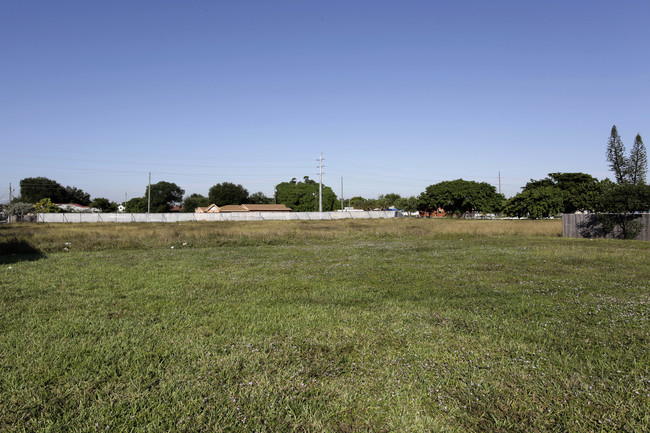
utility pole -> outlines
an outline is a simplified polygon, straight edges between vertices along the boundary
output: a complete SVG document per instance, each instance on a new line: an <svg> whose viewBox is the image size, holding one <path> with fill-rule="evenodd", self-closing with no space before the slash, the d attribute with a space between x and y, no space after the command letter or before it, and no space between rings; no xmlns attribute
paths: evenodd
<svg viewBox="0 0 650 433"><path fill-rule="evenodd" d="M500 171L498 172L499 184L499 194L501 194L501 178Z"/></svg>
<svg viewBox="0 0 650 433"><path fill-rule="evenodd" d="M9 203L11 204L12 200L13 202L13 197L12 192L13 194L11 182L9 185ZM14 217L13 215L9 215L8 218L8 223L12 223L14 221Z"/></svg>
<svg viewBox="0 0 650 433"><path fill-rule="evenodd" d="M148 208L147 213L150 213L150 197L151 179L151 172L149 172L149 176L148 191Z"/></svg>
<svg viewBox="0 0 650 433"><path fill-rule="evenodd" d="M343 177L341 177L341 210L342 212L344 207L343 190Z"/></svg>
<svg viewBox="0 0 650 433"><path fill-rule="evenodd" d="M322 174L323 174L322 170L323 166L322 164L323 158L322 153L320 153L319 160L319 212L322 212Z"/></svg>

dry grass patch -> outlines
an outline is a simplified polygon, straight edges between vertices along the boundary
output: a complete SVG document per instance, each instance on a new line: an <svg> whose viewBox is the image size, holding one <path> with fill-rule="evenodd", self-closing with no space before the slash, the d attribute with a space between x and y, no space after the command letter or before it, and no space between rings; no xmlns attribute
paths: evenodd
<svg viewBox="0 0 650 433"><path fill-rule="evenodd" d="M391 219L387 220L292 221L234 222L137 223L10 224L0 227L0 243L7 245L18 242L29 245L42 252L75 250L80 251L93 251L113 249L135 249L180 246L205 247L222 245L283 244L304 241L325 241L351 237L361 239L368 237L417 236L434 238L448 236L561 236L561 220L477 220L431 219Z"/></svg>

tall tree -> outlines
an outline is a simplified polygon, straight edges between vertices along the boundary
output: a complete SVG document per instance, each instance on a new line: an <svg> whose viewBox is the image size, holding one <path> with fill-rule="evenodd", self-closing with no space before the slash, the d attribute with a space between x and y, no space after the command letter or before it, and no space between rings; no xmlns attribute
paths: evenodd
<svg viewBox="0 0 650 433"><path fill-rule="evenodd" d="M56 204L52 202L49 198L45 198L34 204L34 211L37 213L58 213L60 210Z"/></svg>
<svg viewBox="0 0 650 433"><path fill-rule="evenodd" d="M619 135L616 127L614 124L607 144L606 155L610 170L614 172L616 182L620 184L625 182L628 163L625 153L625 148Z"/></svg>
<svg viewBox="0 0 650 433"><path fill-rule="evenodd" d="M400 199L401 197L399 194L395 193L389 193L384 195L384 199L388 202L389 206L395 206L396 201Z"/></svg>
<svg viewBox="0 0 650 433"><path fill-rule="evenodd" d="M143 213L147 211L147 199L144 197L137 197L129 200L124 203L126 213Z"/></svg>
<svg viewBox="0 0 650 433"><path fill-rule="evenodd" d="M365 199L361 207L364 211L372 211L380 208L381 206L378 199Z"/></svg>
<svg viewBox="0 0 650 433"><path fill-rule="evenodd" d="M76 187L68 186L64 187L57 181L43 177L37 177L33 178L25 178L20 181L21 200L25 202L36 203L44 198L48 198L55 203L74 203L86 206L90 204L90 194L86 193L82 190Z"/></svg>
<svg viewBox="0 0 650 433"><path fill-rule="evenodd" d="M151 185L150 195L151 203L151 213L161 213L168 212L172 206L179 205L182 201L184 190L174 183L163 181ZM147 190L145 190L145 203L147 199Z"/></svg>
<svg viewBox="0 0 650 433"><path fill-rule="evenodd" d="M383 210L387 209L391 206L391 202L390 201L385 195L382 194L377 197L376 202L379 208Z"/></svg>
<svg viewBox="0 0 650 433"><path fill-rule="evenodd" d="M456 213L458 214L471 211L491 212L498 211L505 201L504 195L497 193L495 187L485 182L480 182L468 181L461 179L441 182L440 183L428 186L424 192L418 197L418 208L422 210L442 208L449 213Z"/></svg>
<svg viewBox="0 0 650 433"><path fill-rule="evenodd" d="M187 197L183 201L183 212L187 212L194 213L197 207L205 207L210 204L207 197L196 193L194 193Z"/></svg>
<svg viewBox="0 0 650 433"><path fill-rule="evenodd" d="M544 217L558 213L572 213L578 210L593 210L596 205L596 199L600 194L602 188L597 179L588 174L577 172L566 173L549 173L547 178L539 180L531 180L522 188L522 192L511 198L508 202L506 210L510 215L519 216L531 215L535 218ZM558 209L556 201L559 197L563 203ZM539 205L536 200L540 201Z"/></svg>
<svg viewBox="0 0 650 433"><path fill-rule="evenodd" d="M527 217L536 219L553 216L562 213L563 205L563 193L559 188L552 186L541 186L536 188L526 189L509 199L504 207L504 212L506 215L520 217Z"/></svg>
<svg viewBox="0 0 650 433"><path fill-rule="evenodd" d="M43 177L36 177L32 178L25 178L20 181L20 191L21 201L34 204L44 198L48 198L57 203L67 202L67 194L65 188L56 181Z"/></svg>
<svg viewBox="0 0 650 433"><path fill-rule="evenodd" d="M634 185L627 183L618 185L610 182L604 186L599 204L595 211L605 213L633 214L636 212L647 212L650 208L650 185Z"/></svg>
<svg viewBox="0 0 650 433"><path fill-rule="evenodd" d="M264 193L260 191L261 192L257 192L250 195L247 202L250 204L269 204L273 203L273 199L266 196L265 195Z"/></svg>
<svg viewBox="0 0 650 433"><path fill-rule="evenodd" d="M634 185L641 185L645 184L648 164L646 150L641 137L640 134L637 134L628 160L628 167L627 174L629 182Z"/></svg>
<svg viewBox="0 0 650 433"><path fill-rule="evenodd" d="M597 182L597 179L590 175L585 173L575 172L570 172L566 173L560 172L550 173L548 175L551 180L552 180L553 184L562 190L570 190L578 186L578 185L594 183Z"/></svg>
<svg viewBox="0 0 650 433"><path fill-rule="evenodd" d="M402 197L396 193L389 193L387 194L378 196L377 201L379 207L383 209L387 209L396 206L396 202Z"/></svg>
<svg viewBox="0 0 650 433"><path fill-rule="evenodd" d="M284 204L289 207L294 211L303 212L318 210L318 196L319 184L305 175L302 182L297 182L295 178L288 182L279 183L276 187L276 195L277 203ZM330 187L323 186L323 211L332 211L338 209L339 206L336 195Z"/></svg>
<svg viewBox="0 0 650 433"><path fill-rule="evenodd" d="M231 205L240 205L245 203L249 196L249 192L241 185L228 182L222 182L224 183L217 184L211 187L209 191L209 202L218 206Z"/></svg>
<svg viewBox="0 0 650 433"><path fill-rule="evenodd" d="M599 212L592 221L593 226L590 229L597 229L596 233L600 232L599 235L608 234L614 234L616 237L626 239L635 239L644 226L640 219L640 214L635 212L647 212L650 208L650 186L641 184L635 185L630 183L614 184L610 182L604 186L596 211Z"/></svg>
<svg viewBox="0 0 650 433"><path fill-rule="evenodd" d="M354 208L357 209L363 209L366 199L360 196L356 196L349 199L349 205Z"/></svg>
<svg viewBox="0 0 650 433"><path fill-rule="evenodd" d="M91 203L90 194L89 194L78 188L69 186L65 187L66 198L65 202L71 203L75 203L80 205L87 206Z"/></svg>
<svg viewBox="0 0 650 433"><path fill-rule="evenodd" d="M100 197L92 200L89 207L98 209L102 212L117 212L118 208L117 203L111 201L106 198Z"/></svg>
<svg viewBox="0 0 650 433"><path fill-rule="evenodd" d="M412 196L410 197L406 197L400 198L395 201L394 206L398 209L402 210L409 213L413 212L417 210L417 204L418 202L416 197Z"/></svg>
<svg viewBox="0 0 650 433"><path fill-rule="evenodd" d="M556 173L549 173L549 178L552 182L552 185L562 191L564 203L562 213L572 213L578 210L593 210L593 194L600 192L600 186L597 179L588 174L577 172L564 173L560 172Z"/></svg>

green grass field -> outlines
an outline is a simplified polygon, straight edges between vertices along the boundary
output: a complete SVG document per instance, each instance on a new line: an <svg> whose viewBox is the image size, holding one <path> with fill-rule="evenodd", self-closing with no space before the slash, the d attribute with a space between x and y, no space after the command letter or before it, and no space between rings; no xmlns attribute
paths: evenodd
<svg viewBox="0 0 650 433"><path fill-rule="evenodd" d="M98 225L7 225L0 228L0 431L69 431L364 432L543 432L650 431L650 244L639 241L561 239L559 221L502 221L394 220L368 221Z"/></svg>

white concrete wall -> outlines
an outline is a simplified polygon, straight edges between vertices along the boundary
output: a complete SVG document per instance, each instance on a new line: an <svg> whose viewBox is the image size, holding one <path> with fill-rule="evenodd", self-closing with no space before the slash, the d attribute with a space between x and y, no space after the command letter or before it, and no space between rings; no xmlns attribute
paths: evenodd
<svg viewBox="0 0 650 433"><path fill-rule="evenodd" d="M361 212L357 211L347 212L341 212L257 212L211 213L154 213L150 214L142 213L137 214L123 213L45 213L38 214L38 222L47 223L78 223L117 222L121 223L136 222L173 222L196 221L252 221L275 220L329 220L352 219L375 219L400 217L402 213L394 211L367 211Z"/></svg>

